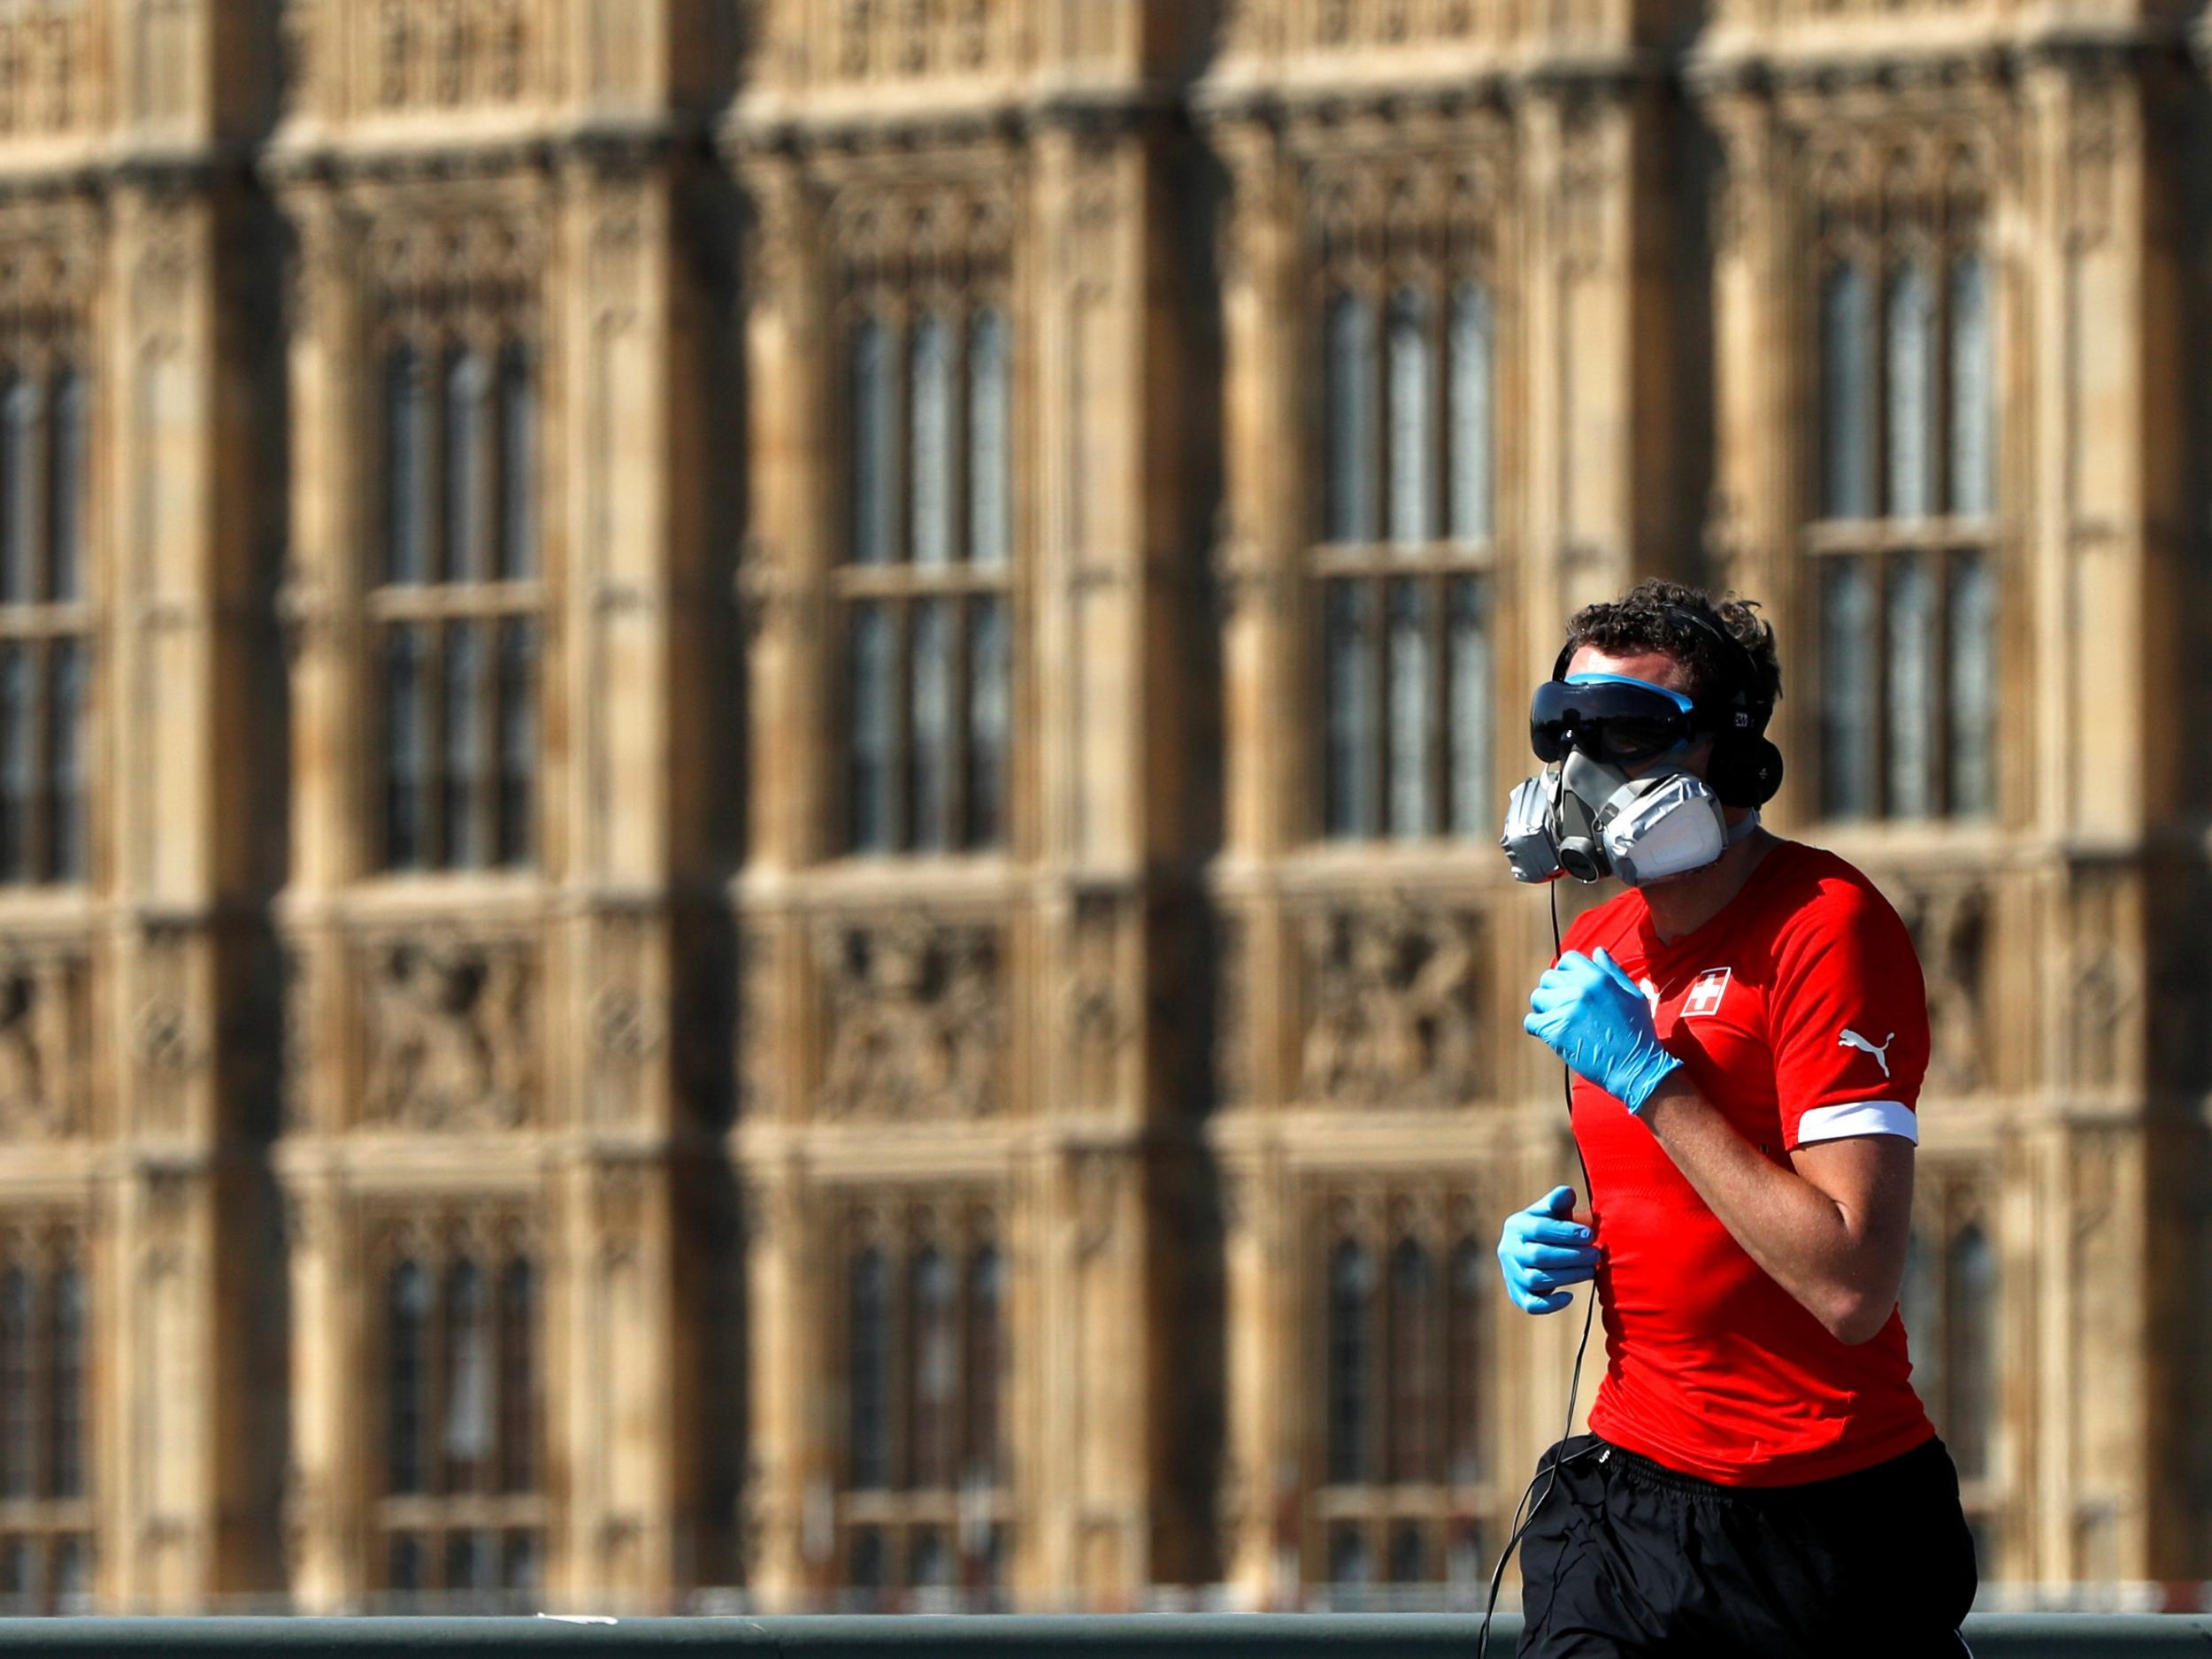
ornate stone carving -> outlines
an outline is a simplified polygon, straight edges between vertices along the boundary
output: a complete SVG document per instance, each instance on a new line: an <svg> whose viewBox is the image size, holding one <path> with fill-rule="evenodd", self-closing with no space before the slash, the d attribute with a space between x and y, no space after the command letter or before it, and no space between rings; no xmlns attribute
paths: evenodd
<svg viewBox="0 0 2212 1659"><path fill-rule="evenodd" d="M0 1140L51 1140L83 1133L89 1053L86 963L80 957L58 952L0 956Z"/></svg>
<svg viewBox="0 0 2212 1659"><path fill-rule="evenodd" d="M511 103L538 90L545 45L538 34L538 9L521 0L379 0L373 9L356 4L349 12L363 32L354 55L361 72L360 103L383 110L448 109L468 104Z"/></svg>
<svg viewBox="0 0 2212 1659"><path fill-rule="evenodd" d="M479 311L506 315L531 307L547 261L543 240L530 215L518 212L508 197L444 198L418 209L381 214L364 234L361 262L368 294L382 310L444 312Z"/></svg>
<svg viewBox="0 0 2212 1659"><path fill-rule="evenodd" d="M1002 79L1025 73L1037 61L1040 9L1025 0L818 0L793 9L784 26L790 31L788 48L775 59L780 80L795 83L877 82L949 79Z"/></svg>
<svg viewBox="0 0 2212 1659"><path fill-rule="evenodd" d="M1395 1106L1462 1104L1482 1091L1481 1045L1477 1026L1479 923L1471 912L1397 906L1380 910L1344 909L1306 917L1302 926L1310 1007L1302 1048L1301 1093L1310 1101Z"/></svg>
<svg viewBox="0 0 2212 1659"><path fill-rule="evenodd" d="M830 196L826 220L840 285L849 292L884 288L902 292L939 288L980 294L1002 287L1009 277L1014 230L1014 192L1022 183L1016 159L1010 157L1001 179L990 187L970 185L926 174L888 180L872 176L847 184Z"/></svg>
<svg viewBox="0 0 2212 1659"><path fill-rule="evenodd" d="M90 51L94 8L80 0L42 0L37 4L15 5L0 13L0 140L60 134L86 126L94 111L83 78L100 70Z"/></svg>
<svg viewBox="0 0 2212 1659"><path fill-rule="evenodd" d="M644 916L619 916L604 919L595 931L590 968L598 983L591 993L587 1015L590 1059L588 1110L592 1121L608 1123L631 1120L636 1116L647 1065L664 1052L669 1037L664 977L656 958L663 941L657 919Z"/></svg>
<svg viewBox="0 0 2212 1659"><path fill-rule="evenodd" d="M737 971L736 1074L738 1092L737 1111L741 1118L772 1117L781 1102L777 1083L776 1036L779 1029L778 957L774 935L763 928L744 929L739 939Z"/></svg>
<svg viewBox="0 0 2212 1659"><path fill-rule="evenodd" d="M1932 1093L1964 1094L1985 1085L1987 1079L1983 991L1988 925L1988 895L1978 887L1953 884L1908 888L1901 896L1899 910L1912 936L1926 980L1932 1046L1927 1082Z"/></svg>
<svg viewBox="0 0 2212 1659"><path fill-rule="evenodd" d="M383 941L369 950L361 968L366 1063L361 1115L364 1122L380 1127L429 1131L497 1129L521 1126L534 1113L536 1073L535 968L527 949L514 943L466 942L443 934Z"/></svg>
<svg viewBox="0 0 2212 1659"><path fill-rule="evenodd" d="M1062 987L1064 1036L1071 1105L1089 1106L1109 1105L1114 1094L1118 1059L1134 1032L1118 962L1118 903L1111 896L1088 895L1078 899L1069 933L1066 972Z"/></svg>
<svg viewBox="0 0 2212 1659"><path fill-rule="evenodd" d="M909 916L879 924L832 923L818 931L816 950L824 982L826 1056L818 1106L826 1116L980 1117L1000 1110L1006 1019L1000 938L996 928L979 925L939 926Z"/></svg>

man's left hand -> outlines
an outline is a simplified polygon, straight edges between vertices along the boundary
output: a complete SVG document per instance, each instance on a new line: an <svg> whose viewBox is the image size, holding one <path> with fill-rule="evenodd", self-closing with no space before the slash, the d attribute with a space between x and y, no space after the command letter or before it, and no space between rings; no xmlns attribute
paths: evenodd
<svg viewBox="0 0 2212 1659"><path fill-rule="evenodd" d="M1632 1113L1639 1113L1662 1082L1682 1063L1660 1045L1646 995L1601 948L1592 956L1569 950L1541 978L1532 995L1524 1029L1545 1041L1572 1070L1621 1101Z"/></svg>

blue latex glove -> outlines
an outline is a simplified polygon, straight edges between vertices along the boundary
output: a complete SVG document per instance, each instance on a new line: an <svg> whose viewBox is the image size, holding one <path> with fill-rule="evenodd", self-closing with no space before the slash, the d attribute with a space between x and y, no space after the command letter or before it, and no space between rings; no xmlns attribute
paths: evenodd
<svg viewBox="0 0 2212 1659"><path fill-rule="evenodd" d="M1682 1063L1659 1044L1646 995L1601 948L1592 956L1571 950L1544 973L1532 995L1524 1029L1545 1041L1575 1071L1621 1101L1632 1113L1639 1112L1662 1081Z"/></svg>
<svg viewBox="0 0 2212 1659"><path fill-rule="evenodd" d="M1509 1216L1497 1248L1509 1295L1514 1304L1530 1314L1552 1314L1568 1306L1572 1299L1563 1286L1593 1279L1599 1257L1590 1228L1572 1219L1574 1190L1563 1185L1525 1210Z"/></svg>

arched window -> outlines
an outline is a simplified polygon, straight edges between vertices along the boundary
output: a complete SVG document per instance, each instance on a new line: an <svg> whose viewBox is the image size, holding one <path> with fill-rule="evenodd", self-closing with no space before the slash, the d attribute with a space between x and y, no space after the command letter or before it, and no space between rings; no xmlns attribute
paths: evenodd
<svg viewBox="0 0 2212 1659"><path fill-rule="evenodd" d="M1996 1310L1998 1282L1996 1256L1980 1225L1969 1223L1953 1239L1947 1256L1945 1296L1947 1306L1946 1355L1949 1409L1945 1437L1963 1479L1980 1479L1991 1473L1991 1445L1997 1409Z"/></svg>
<svg viewBox="0 0 2212 1659"><path fill-rule="evenodd" d="M391 349L386 359L386 521L388 581L394 585L419 584L430 580L426 520L429 424L424 404L420 357L411 344L401 343Z"/></svg>
<svg viewBox="0 0 2212 1659"><path fill-rule="evenodd" d="M1388 1479L1408 1484L1433 1480L1437 1472L1432 1432L1435 1395L1434 1335L1436 1311L1431 1262L1426 1249L1409 1238L1394 1247L1390 1260L1387 1310L1389 1379Z"/></svg>
<svg viewBox="0 0 2212 1659"><path fill-rule="evenodd" d="M858 565L888 564L897 557L895 544L899 493L895 457L898 452L898 393L889 331L882 320L871 316L859 322L854 334L852 387L853 518L850 558Z"/></svg>
<svg viewBox="0 0 2212 1659"><path fill-rule="evenodd" d="M36 880L38 867L35 841L40 794L37 764L37 710L35 647L26 642L0 640L0 870L12 883Z"/></svg>
<svg viewBox="0 0 2212 1659"><path fill-rule="evenodd" d="M1486 1251L1479 1240L1462 1239L1452 1249L1446 1333L1446 1392L1448 1403L1446 1438L1449 1481L1455 1485L1471 1486L1479 1480L1483 1470L1480 1402L1486 1346L1485 1317L1490 1282Z"/></svg>
<svg viewBox="0 0 2212 1659"><path fill-rule="evenodd" d="M386 862L391 868L419 868L430 859L429 829L431 744L426 728L430 708L422 630L418 625L394 626L385 640L386 808L385 814Z"/></svg>
<svg viewBox="0 0 2212 1659"><path fill-rule="evenodd" d="M924 1590L949 1588L953 1583L952 1558L942 1530L935 1526L916 1527L909 1542L909 1587Z"/></svg>
<svg viewBox="0 0 2212 1659"><path fill-rule="evenodd" d="M473 1261L464 1258L449 1269L444 1295L446 1371L443 1392L443 1420L441 1445L445 1460L445 1491L468 1494L484 1489L494 1445L493 1389L495 1381L492 1328L484 1275Z"/></svg>
<svg viewBox="0 0 2212 1659"><path fill-rule="evenodd" d="M427 1471L424 1454L425 1432L429 1421L429 1356L430 1286L425 1271L412 1260L403 1260L392 1269L388 1284L387 1380L387 1486L393 1494L419 1494L426 1490ZM399 1551L395 1548L393 1587L403 1587L399 1574Z"/></svg>
<svg viewBox="0 0 2212 1659"><path fill-rule="evenodd" d="M1887 579L1886 608L1888 804L1893 815L1920 818L1932 814L1937 798L1934 703L1938 613L1937 593L1925 561L1908 556L1890 560Z"/></svg>
<svg viewBox="0 0 2212 1659"><path fill-rule="evenodd" d="M1451 833L1466 838L1486 833L1494 828L1492 739L1494 708L1489 589L1486 583L1471 575L1452 578L1445 588L1448 610L1447 642L1448 795Z"/></svg>
<svg viewBox="0 0 2212 1659"><path fill-rule="evenodd" d="M488 340L423 318L384 355L385 582L367 598L384 671L385 865L396 870L472 869L523 864L532 856L537 683L536 358L520 336Z"/></svg>
<svg viewBox="0 0 2212 1659"><path fill-rule="evenodd" d="M1334 1484L1357 1484L1371 1479L1374 1462L1371 1445L1374 1403L1371 1381L1372 1351L1370 1335L1374 1272L1368 1253L1356 1240L1340 1242L1332 1256L1329 1267L1326 1331L1326 1432L1328 1479Z"/></svg>
<svg viewBox="0 0 2212 1659"><path fill-rule="evenodd" d="M38 1496L37 1376L34 1346L35 1340L35 1288L29 1272L12 1265L0 1274L0 1496L25 1501Z"/></svg>
<svg viewBox="0 0 2212 1659"><path fill-rule="evenodd" d="M987 308L975 313L970 330L969 492L970 560L976 565L1003 565L1010 557L1010 539L1008 503L1010 473L1008 359L1005 323L997 310Z"/></svg>
<svg viewBox="0 0 2212 1659"><path fill-rule="evenodd" d="M889 1337L886 1264L880 1250L872 1247L860 1253L851 1267L849 1297L849 1485L856 1489L878 1489L888 1485Z"/></svg>
<svg viewBox="0 0 2212 1659"><path fill-rule="evenodd" d="M1344 1586L1363 1586L1372 1581L1372 1571L1369 1546L1363 1531L1357 1526L1341 1525L1331 1529L1328 1549L1329 1580L1333 1585Z"/></svg>
<svg viewBox="0 0 2212 1659"><path fill-rule="evenodd" d="M84 741L88 691L88 644L81 638L64 637L50 646L51 684L47 719L50 776L46 792L50 819L50 875L58 881L77 881L87 876L88 855L88 785Z"/></svg>
<svg viewBox="0 0 2212 1659"><path fill-rule="evenodd" d="M499 1379L498 1386L500 1489L509 1493L522 1493L534 1488L537 1455L536 1274L531 1262L516 1257L503 1271L499 1304Z"/></svg>
<svg viewBox="0 0 2212 1659"><path fill-rule="evenodd" d="M1401 1522L1393 1525L1390 1532L1388 1551L1388 1577L1391 1584L1409 1585L1426 1582L1431 1577L1428 1545L1425 1529L1416 1523Z"/></svg>
<svg viewBox="0 0 2212 1659"><path fill-rule="evenodd" d="M1338 294L1329 303L1325 322L1325 426L1326 431L1325 482L1326 540L1339 543L1360 543L1374 540L1374 511L1372 388L1374 382L1372 324L1369 303L1357 294Z"/></svg>
<svg viewBox="0 0 2212 1659"><path fill-rule="evenodd" d="M74 1263L61 1265L53 1277L50 1303L51 1333L49 1372L50 1495L58 1499L75 1499L86 1495L85 1458L86 1303L83 1272Z"/></svg>
<svg viewBox="0 0 2212 1659"><path fill-rule="evenodd" d="M1010 332L1003 312L994 304L957 311L933 296L926 307L910 312L895 302L856 319L850 333L849 547L833 574L849 667L842 716L847 752L845 817L849 851L869 855L973 851L1003 841L1011 670L1006 589L1012 549Z"/></svg>
<svg viewBox="0 0 2212 1659"><path fill-rule="evenodd" d="M533 354L524 342L510 340L502 349L499 372L501 416L500 578L511 582L534 578L537 567L535 495L536 478L536 403Z"/></svg>
<svg viewBox="0 0 2212 1659"><path fill-rule="evenodd" d="M1935 437L1937 354L1934 341L1936 322L1932 292L1924 266L1916 261L1901 265L1891 274L1886 304L1886 485L1888 515L1894 519L1921 518L1934 513L1936 466L1939 457Z"/></svg>
<svg viewBox="0 0 2212 1659"><path fill-rule="evenodd" d="M1909 1233L1899 1301L1900 1316L1906 1331L1913 1386L1929 1410L1939 1431L1947 1432L1944 1353L1946 1342L1935 1256L1922 1229L1916 1225Z"/></svg>
<svg viewBox="0 0 2212 1659"><path fill-rule="evenodd" d="M1455 541L1479 544L1489 542L1493 534L1494 437L1493 428L1494 331L1492 306L1486 288L1463 281L1453 288L1449 340L1450 511L1449 534Z"/></svg>
<svg viewBox="0 0 2212 1659"><path fill-rule="evenodd" d="M1390 296L1388 328L1388 495L1389 540L1402 547L1424 545L1436 539L1433 474L1435 398L1429 305L1421 289L1403 287Z"/></svg>
<svg viewBox="0 0 2212 1659"><path fill-rule="evenodd" d="M40 495L36 461L42 400L38 386L26 375L12 376L0 396L0 604L37 603L46 597L36 570L40 527Z"/></svg>
<svg viewBox="0 0 2212 1659"><path fill-rule="evenodd" d="M485 428L490 373L480 351L464 345L449 353L445 373L445 419L442 493L444 518L444 580L479 583L492 577L486 541L488 526Z"/></svg>
<svg viewBox="0 0 2212 1659"><path fill-rule="evenodd" d="M1873 510L1870 461L1872 407L1867 352L1871 322L1863 268L1855 262L1833 265L1824 276L1821 291L1822 439L1823 515L1834 520L1869 518Z"/></svg>
<svg viewBox="0 0 2212 1659"><path fill-rule="evenodd" d="M997 1479L1001 1457L1000 1401L1002 1343L1003 1265L996 1247L987 1244L975 1250L969 1266L966 1317L967 1358L966 1391L967 1422L964 1475L988 1481Z"/></svg>
<svg viewBox="0 0 2212 1659"><path fill-rule="evenodd" d="M51 403L47 525L50 598L57 603L73 603L84 597L83 549L87 455L87 397L83 378L73 365L64 365L55 374Z"/></svg>
<svg viewBox="0 0 2212 1659"><path fill-rule="evenodd" d="M954 364L949 328L942 316L933 311L917 319L910 334L911 447L909 542L912 562L920 566L941 565L951 562L954 541Z"/></svg>
<svg viewBox="0 0 2212 1659"><path fill-rule="evenodd" d="M1957 223L1947 242L1900 228L1887 248L1871 243L1837 252L1824 267L1818 298L1820 404L1818 525L1808 527L1807 549L1818 559L1821 804L1829 817L1927 819L1984 815L1994 809L1996 625L1991 521L1996 511L1993 294L1989 265L1967 223Z"/></svg>
<svg viewBox="0 0 2212 1659"><path fill-rule="evenodd" d="M1372 587L1348 580L1329 583L1324 588L1323 617L1325 824L1331 837L1355 839L1373 835L1377 827L1376 800L1379 764L1375 704L1376 647L1380 639L1371 618Z"/></svg>
<svg viewBox="0 0 2212 1659"><path fill-rule="evenodd" d="M1437 764L1435 678L1431 651L1434 621L1429 611L1432 585L1409 580L1395 580L1385 587L1387 612L1386 672L1387 720L1385 731L1387 772L1386 799L1389 833L1401 838L1432 835L1436 826L1432 812L1438 803L1433 775Z"/></svg>
<svg viewBox="0 0 2212 1659"><path fill-rule="evenodd" d="M911 1270L913 1352L910 1363L912 1408L910 1484L922 1488L941 1488L956 1484L955 1437L958 1428L957 1405L960 1374L955 1273L946 1256L934 1247L924 1249L915 1259Z"/></svg>

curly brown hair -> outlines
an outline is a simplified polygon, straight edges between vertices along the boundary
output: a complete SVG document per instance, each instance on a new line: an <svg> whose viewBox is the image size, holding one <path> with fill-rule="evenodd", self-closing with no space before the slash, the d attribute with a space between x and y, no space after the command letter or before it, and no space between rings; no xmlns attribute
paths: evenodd
<svg viewBox="0 0 2212 1659"><path fill-rule="evenodd" d="M1781 695L1781 679L1773 627L1758 615L1757 602L1731 595L1716 603L1705 591L1662 579L1648 579L1614 601L1584 606L1569 619L1567 647L1569 653L1587 643L1614 656L1656 650L1674 658L1689 672L1692 695L1698 700L1734 695L1744 677L1744 657L1747 657L1754 677L1748 689L1753 702L1769 710ZM1704 628L1686 618L1701 616L1742 647L1742 657Z"/></svg>

